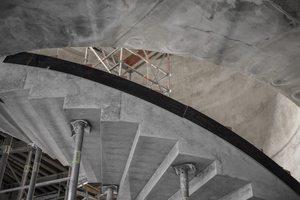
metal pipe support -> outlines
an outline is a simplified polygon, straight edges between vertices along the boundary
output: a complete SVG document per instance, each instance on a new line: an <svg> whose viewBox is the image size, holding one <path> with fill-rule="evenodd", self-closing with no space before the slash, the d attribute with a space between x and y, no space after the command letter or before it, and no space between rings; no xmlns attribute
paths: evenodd
<svg viewBox="0 0 300 200"><path fill-rule="evenodd" d="M111 187L108 187L107 192L107 196L106 200L113 200L113 190L115 190Z"/></svg>
<svg viewBox="0 0 300 200"><path fill-rule="evenodd" d="M196 174L196 169L194 165L192 164L184 164L176 166L173 167L176 173L176 174L180 176L180 183L181 199L184 200L189 200L189 190L188 173L190 172L194 174Z"/></svg>
<svg viewBox="0 0 300 200"><path fill-rule="evenodd" d="M2 183L6 167L6 163L9 156L10 151L13 138L14 137L12 137L8 135L7 135L5 140L4 141L3 146L2 150L3 148L3 153L1 158L0 169L0 189L2 184Z"/></svg>
<svg viewBox="0 0 300 200"><path fill-rule="evenodd" d="M75 200L76 198L77 187L78 181L79 172L80 168L81 154L85 128L89 127L88 122L82 120L78 120L72 123L71 123L74 128L76 134L75 145L73 161L72 168L70 183L69 189L68 200Z"/></svg>
<svg viewBox="0 0 300 200"><path fill-rule="evenodd" d="M20 188L21 186L22 188L18 193L17 200L21 200L23 198L24 190L23 185L24 187L27 181L28 175L30 168L30 164L32 157L33 149L32 149L28 152L27 156L26 161L23 172L22 179L20 184Z"/></svg>
<svg viewBox="0 0 300 200"><path fill-rule="evenodd" d="M31 200L33 199L36 183L37 178L40 165L42 153L42 151L38 146L36 149L35 158L32 170L30 182L29 188L26 200Z"/></svg>

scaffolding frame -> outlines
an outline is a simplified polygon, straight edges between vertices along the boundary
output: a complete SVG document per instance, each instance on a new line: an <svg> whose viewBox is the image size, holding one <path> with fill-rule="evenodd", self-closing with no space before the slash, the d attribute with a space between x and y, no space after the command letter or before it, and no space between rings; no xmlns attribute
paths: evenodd
<svg viewBox="0 0 300 200"><path fill-rule="evenodd" d="M171 90L170 87L170 75L171 77L170 68L170 55L164 52L160 57L161 59L159 65L156 65L151 62L151 56L144 50L142 50L145 56L145 57L140 55L131 49L119 47L115 48L110 52L106 52L103 48L97 47L86 47L84 59L82 64L88 64L89 53L93 53L95 55L99 62L91 67L95 68L100 65L103 66L104 71L125 78L124 76L128 73L129 75L129 80L133 81L132 80L132 74L136 74L149 81L149 84L145 85L146 87L170 97ZM124 51L126 51L133 55L137 56L140 60L132 66L129 65L124 62ZM150 75L145 74L139 70L143 67L149 67L152 74L150 78ZM162 64L166 57L167 59L167 70L162 70ZM113 57L117 54L119 54L119 60L117 60ZM158 86L158 90L153 89ZM167 78L167 83L165 83Z"/></svg>

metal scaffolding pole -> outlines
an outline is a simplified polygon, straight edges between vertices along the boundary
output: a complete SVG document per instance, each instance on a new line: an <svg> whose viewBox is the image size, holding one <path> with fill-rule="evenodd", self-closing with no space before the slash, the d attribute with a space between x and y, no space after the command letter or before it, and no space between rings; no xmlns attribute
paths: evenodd
<svg viewBox="0 0 300 200"><path fill-rule="evenodd" d="M118 47L111 52L106 55L102 60L103 61L104 61L111 56L112 56L113 59L113 56L116 52L117 54L117 50L118 51L120 47ZM96 65L100 64L102 62L98 62ZM106 52L101 49L103 52L104 53Z"/></svg>
<svg viewBox="0 0 300 200"><path fill-rule="evenodd" d="M66 181L70 179L71 178L67 177L65 178L57 179L43 182L39 183L36 184L36 187L41 187L49 185L51 185L62 182ZM0 194L2 193L6 193L19 190L22 189L26 189L30 187L30 185L25 185L27 186L12 188L4 190L0 190Z"/></svg>
<svg viewBox="0 0 300 200"><path fill-rule="evenodd" d="M109 73L112 73L110 70L105 64L100 57L95 51L93 48L94 47L89 47L89 48L94 54L105 68Z"/></svg>
<svg viewBox="0 0 300 200"><path fill-rule="evenodd" d="M14 149L10 149L10 156L11 154L20 153L27 152L31 150L32 149L34 149L34 147L30 146L26 146L28 147ZM3 151L0 151L0 155L4 154L3 153Z"/></svg>
<svg viewBox="0 0 300 200"><path fill-rule="evenodd" d="M162 91L162 88L158 80L157 75L153 70L150 66L150 68L154 76L154 78L158 85L160 90ZM147 61L150 61L149 60L149 58L145 50L143 50L144 53L146 57ZM149 64L148 62L146 63Z"/></svg>
<svg viewBox="0 0 300 200"><path fill-rule="evenodd" d="M68 196L69 189L70 179L69 181L68 179L67 184L65 188L65 195L64 200L67 200ZM68 177L70 177L71 171L72 168L70 167L69 166Z"/></svg>
<svg viewBox="0 0 300 200"><path fill-rule="evenodd" d="M38 174L40 163L41 161L42 151L38 146L36 149L35 158L33 166L32 171L30 182L29 188L28 192L27 197L26 199L28 200L32 200L33 198L34 193L35 189L36 182Z"/></svg>
<svg viewBox="0 0 300 200"><path fill-rule="evenodd" d="M9 163L9 161L7 161L7 165L10 170L12 173L14 177L19 185L21 184L19 179L15 173L14 169L12 167Z"/></svg>
<svg viewBox="0 0 300 200"><path fill-rule="evenodd" d="M194 165L192 164L181 164L183 165L175 166L173 167L176 173L176 175L180 175L180 181L181 199L184 200L189 200L189 186L188 177L188 173L191 172L194 174L196 173L196 169Z"/></svg>
<svg viewBox="0 0 300 200"><path fill-rule="evenodd" d="M140 55L127 48L125 48L126 50L133 54L137 56L145 62L150 64L150 66L151 66L163 73L163 74L168 75L168 73L156 66L150 62L146 59L144 58Z"/></svg>
<svg viewBox="0 0 300 200"><path fill-rule="evenodd" d="M23 172L22 179L20 184L20 188L21 187L25 186L30 168L30 164L32 157L33 149L31 149L28 153L26 160L26 161ZM18 193L17 200L21 200L23 197L24 189L22 188Z"/></svg>
<svg viewBox="0 0 300 200"><path fill-rule="evenodd" d="M120 77L122 73L123 59L123 48L121 48L120 51L120 59L119 64L120 62L119 69L119 75Z"/></svg>
<svg viewBox="0 0 300 200"><path fill-rule="evenodd" d="M168 53L167 58L168 58L167 61L167 67L169 75L168 78L168 89L169 93L168 96L170 97L171 90L170 89L170 75L171 77L170 68L170 58Z"/></svg>
<svg viewBox="0 0 300 200"><path fill-rule="evenodd" d="M87 64L88 56L88 46L87 48L86 46L85 51L84 64Z"/></svg>
<svg viewBox="0 0 300 200"><path fill-rule="evenodd" d="M70 184L69 189L68 200L75 200L76 198L77 187L78 181L79 171L80 167L81 155L83 141L85 129L88 128L86 129L90 128L88 122L82 120L78 120L71 123L73 127L76 134L74 154L73 161L71 176Z"/></svg>
<svg viewBox="0 0 300 200"><path fill-rule="evenodd" d="M0 187L1 189L2 182L4 175L4 171L5 173L7 159L8 159L11 146L13 138L14 137L12 137L8 135L7 134L5 141L4 139L3 148L2 147L3 151L3 152L0 165Z"/></svg>

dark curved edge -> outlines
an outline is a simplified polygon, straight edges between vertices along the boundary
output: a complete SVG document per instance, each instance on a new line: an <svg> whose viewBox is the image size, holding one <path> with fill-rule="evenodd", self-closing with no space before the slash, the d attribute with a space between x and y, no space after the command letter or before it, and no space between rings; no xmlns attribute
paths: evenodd
<svg viewBox="0 0 300 200"><path fill-rule="evenodd" d="M222 125L198 111L186 105L180 103L166 96L145 87L138 84L108 73L82 65L63 60L58 59L51 57L28 53L18 53L20 54L11 55L5 58L4 63L8 63L24 65L52 70L69 74L84 78L114 88L142 99L158 106L176 115L186 119L206 129L230 143L251 157L275 175L285 183L300 196L300 183L290 175L281 167L270 158L263 153L254 146L241 137Z"/></svg>

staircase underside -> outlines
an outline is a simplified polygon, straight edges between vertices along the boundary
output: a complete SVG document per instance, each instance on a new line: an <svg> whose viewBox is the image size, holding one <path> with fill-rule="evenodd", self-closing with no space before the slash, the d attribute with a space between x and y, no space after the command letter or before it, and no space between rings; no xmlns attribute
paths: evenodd
<svg viewBox="0 0 300 200"><path fill-rule="evenodd" d="M8 133L26 142L34 142L45 152L65 165L72 165L74 140L71 136L70 122L77 119L85 119L92 125L91 134L85 134L83 147L80 177L87 177L89 182L99 182L119 185L119 199L180 199L179 177L175 175L172 166L184 163L193 163L197 169L196 176L189 175L189 180L191 199L217 199L286 200L300 199L300 184L275 163L253 146L226 128L198 112L167 97L124 79L99 71L72 63L42 56L36 56L29 54L21 54L7 58L5 62L0 64L0 97L4 103L0 103L0 130ZM35 67L20 65L22 62ZM10 64L6 62L12 62L18 64Z"/></svg>

